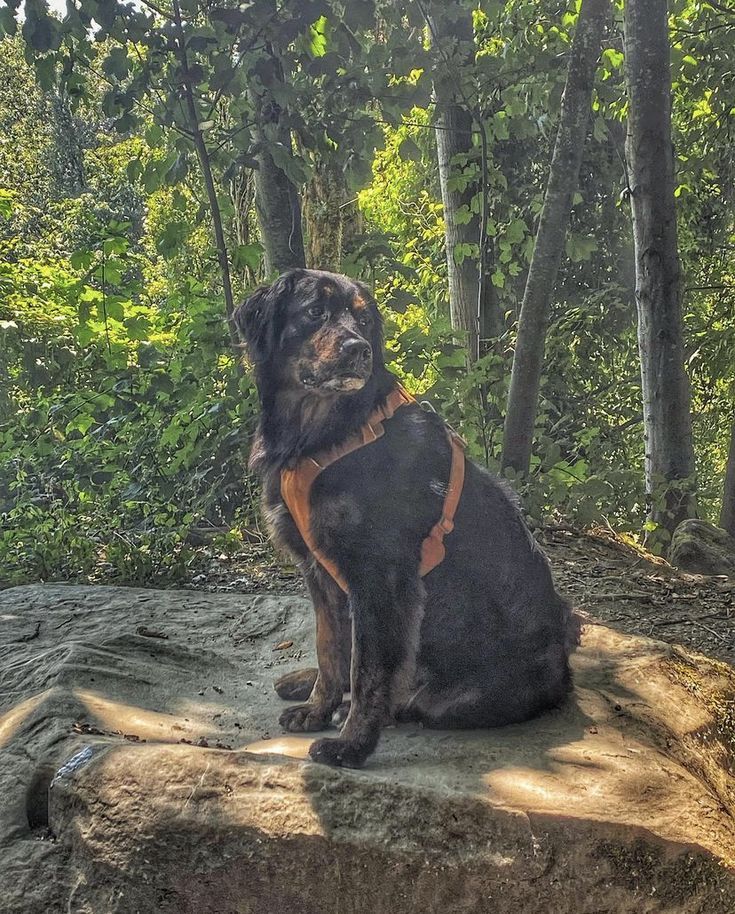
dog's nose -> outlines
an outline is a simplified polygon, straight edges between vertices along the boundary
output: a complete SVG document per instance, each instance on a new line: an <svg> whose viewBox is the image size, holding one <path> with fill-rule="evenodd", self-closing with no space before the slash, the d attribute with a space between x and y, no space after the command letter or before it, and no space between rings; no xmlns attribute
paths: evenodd
<svg viewBox="0 0 735 914"><path fill-rule="evenodd" d="M343 342L341 348L342 354L352 360L357 364L367 362L371 356L371 347L366 341L356 338L351 338Z"/></svg>

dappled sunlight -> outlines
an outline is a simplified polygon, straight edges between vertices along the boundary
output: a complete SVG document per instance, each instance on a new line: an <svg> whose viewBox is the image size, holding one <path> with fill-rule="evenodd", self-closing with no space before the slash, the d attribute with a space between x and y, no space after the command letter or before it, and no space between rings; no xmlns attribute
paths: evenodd
<svg viewBox="0 0 735 914"><path fill-rule="evenodd" d="M112 733L135 736L140 739L162 742L178 742L183 738L190 739L199 737L212 731L211 708L207 708L206 717L202 708L196 714L188 707L185 714L172 714L153 711L137 706L113 700L96 691L75 689L74 694L80 701L97 726Z"/></svg>
<svg viewBox="0 0 735 914"><path fill-rule="evenodd" d="M263 755L274 754L299 759L308 759L308 752L311 745L318 736L313 734L308 736L281 736L271 739L254 742L244 747L245 751L252 754Z"/></svg>
<svg viewBox="0 0 735 914"><path fill-rule="evenodd" d="M26 720L44 700L48 695L50 690L46 690L21 702L3 715L0 719L0 748L6 746L12 739Z"/></svg>

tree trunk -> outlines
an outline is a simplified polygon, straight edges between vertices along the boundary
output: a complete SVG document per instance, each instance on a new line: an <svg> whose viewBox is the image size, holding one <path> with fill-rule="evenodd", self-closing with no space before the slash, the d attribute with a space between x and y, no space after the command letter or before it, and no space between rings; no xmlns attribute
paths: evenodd
<svg viewBox="0 0 735 914"><path fill-rule="evenodd" d="M722 507L720 517L720 526L728 532L731 536L735 537L735 416L731 428L731 433L724 485Z"/></svg>
<svg viewBox="0 0 735 914"><path fill-rule="evenodd" d="M476 215L467 223L458 222L458 214L461 209L469 206L476 192L476 186L470 185L463 191L450 188L449 183L452 173L452 160L455 156L468 153L471 149L473 119L469 113L450 99L440 100L440 93L437 89L436 124L436 144L445 228L445 241L449 291L450 315L452 328L466 337L470 360L476 359L478 348L477 310L479 277L476 257L467 254L467 245L477 248L479 237L479 222Z"/></svg>
<svg viewBox="0 0 735 914"><path fill-rule="evenodd" d="M305 189L303 197L304 222L307 230L307 262L312 268L338 271L341 265L346 241L350 233L354 207L347 205L351 202L343 171L339 162L326 158L316 164L312 177Z"/></svg>
<svg viewBox="0 0 735 914"><path fill-rule="evenodd" d="M511 467L518 473L527 474L529 470L547 328L552 297L564 247L573 198L577 185L589 120L594 77L605 23L610 7L609 0L583 0L571 49L557 135L549 175L520 313L504 429L503 468Z"/></svg>
<svg viewBox="0 0 735 914"><path fill-rule="evenodd" d="M265 251L264 261L266 274L270 276L292 268L305 267L305 257L301 218L301 207L298 189L285 172L274 161L271 151L276 143L283 157L292 157L292 140L290 128L284 121L279 106L265 94L252 93L257 123L255 131L259 147L257 155L258 165L255 175L255 202L262 243ZM284 78L279 64L277 68L279 76Z"/></svg>
<svg viewBox="0 0 735 914"><path fill-rule="evenodd" d="M674 163L671 133L671 84L667 0L628 0L625 9L625 68L629 99L628 132L626 151L631 189L632 218L636 265L636 295L643 402L645 448L645 479L649 519L659 526L650 541L659 544L667 539L679 522L696 514L689 386L683 359L680 274L674 194Z"/></svg>
<svg viewBox="0 0 735 914"><path fill-rule="evenodd" d="M233 229L236 242L238 246L249 246L257 235L253 217L255 190L255 182L254 173L248 168L242 168L230 183L230 196L233 206ZM256 271L247 265L243 265L241 270L243 283L246 288L255 285L258 279Z"/></svg>
<svg viewBox="0 0 735 914"><path fill-rule="evenodd" d="M480 336L498 336L501 326L500 313L495 295L486 294L482 305L478 309L479 287L479 268L480 216L474 212L468 222L459 212L466 213L480 188L477 182L471 182L462 190L450 187L450 179L458 173L452 162L455 156L465 156L474 152L472 140L474 119L458 89L457 83L461 76L461 68L474 65L475 44L471 13L457 18L445 17L436 5L430 27L436 48L437 74L434 79L436 140L438 166L445 227L445 242L448 276L451 327L466 338L470 363L480 354Z"/></svg>
<svg viewBox="0 0 735 914"><path fill-rule="evenodd" d="M177 54L183 74L183 87L187 109L189 132L196 151L207 196L215 241L215 245L222 282L229 336L233 346L240 347L240 338L233 319L234 309L234 302L228 255L224 233L221 209L214 180L209 152L200 126L200 122L193 91L179 2L174 0L174 17L178 38ZM242 369L238 360L238 370Z"/></svg>

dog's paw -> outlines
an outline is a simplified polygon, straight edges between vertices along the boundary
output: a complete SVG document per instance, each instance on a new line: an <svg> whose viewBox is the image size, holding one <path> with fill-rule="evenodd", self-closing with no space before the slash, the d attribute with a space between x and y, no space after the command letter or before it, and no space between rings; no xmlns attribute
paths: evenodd
<svg viewBox="0 0 735 914"><path fill-rule="evenodd" d="M318 670L314 668L308 668L295 671L284 675L275 681L274 688L279 697L288 701L306 701L310 696L317 678Z"/></svg>
<svg viewBox="0 0 735 914"><path fill-rule="evenodd" d="M313 761L337 767L361 768L366 759L367 753L355 744L345 740L337 739L321 739L314 742L309 749L309 755Z"/></svg>
<svg viewBox="0 0 735 914"><path fill-rule="evenodd" d="M331 720L331 711L323 706L306 703L288 708L279 716L279 724L286 732L309 732L322 730L327 728Z"/></svg>

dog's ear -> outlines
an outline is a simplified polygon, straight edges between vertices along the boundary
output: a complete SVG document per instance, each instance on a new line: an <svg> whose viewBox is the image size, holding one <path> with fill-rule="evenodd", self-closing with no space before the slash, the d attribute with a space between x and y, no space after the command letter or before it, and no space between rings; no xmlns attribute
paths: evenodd
<svg viewBox="0 0 735 914"><path fill-rule="evenodd" d="M255 363L267 362L273 354L281 329L282 318L288 298L293 292L296 281L302 271L294 270L280 276L272 285L260 287L236 309L233 315L235 325L241 337L247 345L249 354Z"/></svg>
<svg viewBox="0 0 735 914"><path fill-rule="evenodd" d="M267 317L268 307L268 300L271 289L270 285L259 288L248 297L234 312L233 319L238 332L242 340L246 343L249 354L254 362L261 362L266 360L272 347L269 343L269 321Z"/></svg>

